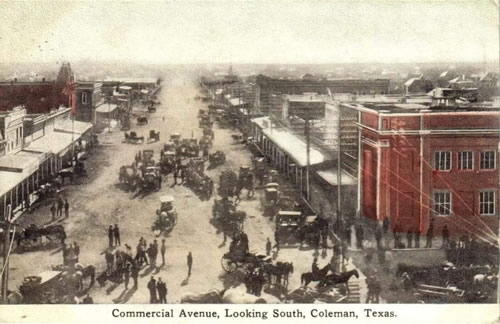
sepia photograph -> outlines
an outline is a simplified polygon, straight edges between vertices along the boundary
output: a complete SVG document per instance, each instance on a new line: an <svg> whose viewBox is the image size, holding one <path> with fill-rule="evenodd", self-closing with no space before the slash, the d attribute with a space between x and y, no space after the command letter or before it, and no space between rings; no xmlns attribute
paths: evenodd
<svg viewBox="0 0 500 324"><path fill-rule="evenodd" d="M365 318L365 310L350 314L349 308L329 308L333 304L497 304L499 288L500 134L499 17L498 1L152 1L50 1L0 1L0 211L1 303L14 305L73 304L274 304L280 318ZM205 306L200 317L263 319L259 309L213 311ZM275 304L314 304L313 311L294 313ZM160 317L183 317L181 312L162 305ZM130 317L114 307L111 317ZM389 306L382 317L396 317Z"/></svg>

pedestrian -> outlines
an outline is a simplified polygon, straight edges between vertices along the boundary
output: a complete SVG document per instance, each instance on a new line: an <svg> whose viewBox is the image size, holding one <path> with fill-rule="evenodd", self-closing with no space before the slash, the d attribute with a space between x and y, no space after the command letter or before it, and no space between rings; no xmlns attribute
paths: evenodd
<svg viewBox="0 0 500 324"><path fill-rule="evenodd" d="M374 235L375 237L377 248L378 249L382 248L381 247L382 231L379 225L377 223Z"/></svg>
<svg viewBox="0 0 500 324"><path fill-rule="evenodd" d="M65 199L64 208L65 213L65 217L68 218L69 216L69 203L67 199Z"/></svg>
<svg viewBox="0 0 500 324"><path fill-rule="evenodd" d="M350 246L351 244L351 237L352 233L351 226L350 224L346 224L345 229L344 228L345 234L344 232L345 239Z"/></svg>
<svg viewBox="0 0 500 324"><path fill-rule="evenodd" d="M62 198L60 197L58 198L57 209L57 215L58 217L62 217L62 214L64 206L64 202Z"/></svg>
<svg viewBox="0 0 500 324"><path fill-rule="evenodd" d="M269 256L270 256L271 252L272 246L271 242L269 238L267 238L266 245L266 255Z"/></svg>
<svg viewBox="0 0 500 324"><path fill-rule="evenodd" d="M55 221L56 217L56 212L57 208L56 207L56 203L53 203L50 209L52 217L52 221Z"/></svg>
<svg viewBox="0 0 500 324"><path fill-rule="evenodd" d="M400 228L398 224L396 224L393 231L394 241L394 247L395 249L399 249L401 245L400 238Z"/></svg>
<svg viewBox="0 0 500 324"><path fill-rule="evenodd" d="M135 264L137 263L133 262L131 268L131 275L134 282L134 284L133 288L136 289L138 288L138 283L139 267Z"/></svg>
<svg viewBox="0 0 500 324"><path fill-rule="evenodd" d="M432 248L433 233L434 229L434 221L431 219L427 233L426 244L425 248Z"/></svg>
<svg viewBox="0 0 500 324"><path fill-rule="evenodd" d="M417 224L417 228L416 228L414 233L415 237L415 248L420 248L420 229L418 225Z"/></svg>
<svg viewBox="0 0 500 324"><path fill-rule="evenodd" d="M273 248L276 247L278 253L280 249L280 242L279 233L277 229L276 228L274 237L275 241L275 246L274 244Z"/></svg>
<svg viewBox="0 0 500 324"><path fill-rule="evenodd" d="M110 249L112 246L113 248L113 242L114 232L113 227L111 224L108 229L108 240Z"/></svg>
<svg viewBox="0 0 500 324"><path fill-rule="evenodd" d="M178 166L174 166L173 174L174 180L174 185L177 185L178 173L179 171L177 167Z"/></svg>
<svg viewBox="0 0 500 324"><path fill-rule="evenodd" d="M446 225L445 225L442 230L442 247L445 248L448 246L449 242L449 231Z"/></svg>
<svg viewBox="0 0 500 324"><path fill-rule="evenodd" d="M165 265L165 260L166 244L166 240L164 239L162 239L162 244L160 249L162 260L162 265Z"/></svg>
<svg viewBox="0 0 500 324"><path fill-rule="evenodd" d="M190 277L192 268L193 260L192 254L190 251L187 256L188 275L188 277Z"/></svg>
<svg viewBox="0 0 500 324"><path fill-rule="evenodd" d="M120 246L121 245L120 238L120 232L119 228L117 224L115 224L114 227L113 231L114 241L116 242L114 242L116 246Z"/></svg>
<svg viewBox="0 0 500 324"><path fill-rule="evenodd" d="M150 293L150 303L152 304L157 303L157 292L156 281L154 278L154 276L151 276L151 278L147 285L147 287Z"/></svg>
<svg viewBox="0 0 500 324"><path fill-rule="evenodd" d="M74 242L73 245L74 252L76 257L76 263L80 262L79 261L79 258L80 248L78 244L76 243L78 242Z"/></svg>
<svg viewBox="0 0 500 324"><path fill-rule="evenodd" d="M128 263L126 263L124 267L124 281L125 289L128 289L128 287L130 276L130 264Z"/></svg>
<svg viewBox="0 0 500 324"><path fill-rule="evenodd" d="M167 303L166 298L167 291L166 284L162 281L161 277L160 277L157 283L157 290L159 299L159 303Z"/></svg>
<svg viewBox="0 0 500 324"><path fill-rule="evenodd" d="M155 264L156 258L154 256L154 248L152 242L149 246L149 247L146 252L147 252L149 259L151 267L155 267L157 265Z"/></svg>
<svg viewBox="0 0 500 324"><path fill-rule="evenodd" d="M412 246L413 234L411 230L412 229L408 230L407 235L407 248L412 248Z"/></svg>

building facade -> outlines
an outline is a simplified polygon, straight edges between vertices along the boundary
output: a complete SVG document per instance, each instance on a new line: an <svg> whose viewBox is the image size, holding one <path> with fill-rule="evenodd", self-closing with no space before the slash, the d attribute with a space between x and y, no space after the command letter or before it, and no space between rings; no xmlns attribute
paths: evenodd
<svg viewBox="0 0 500 324"><path fill-rule="evenodd" d="M435 233L441 233L441 229L446 225L452 235L474 234L482 238L493 238L492 233L498 233L499 171L498 152L500 131L499 126L499 108L489 106L443 107L431 107L415 104L365 104L343 104L359 112L360 145L359 174L360 195L359 200L360 211L366 217L379 221L389 218L393 229L400 232L415 231L426 233L432 219Z"/></svg>

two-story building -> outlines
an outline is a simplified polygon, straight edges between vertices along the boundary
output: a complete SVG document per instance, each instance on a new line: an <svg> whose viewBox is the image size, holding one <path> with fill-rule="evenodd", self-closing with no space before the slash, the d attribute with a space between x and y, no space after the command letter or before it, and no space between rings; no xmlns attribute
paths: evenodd
<svg viewBox="0 0 500 324"><path fill-rule="evenodd" d="M494 233L498 233L499 211L499 167L498 156L500 128L499 121L499 107L492 105L467 105L463 106L449 105L433 106L411 103L343 103L344 107L357 110L359 114L360 144L359 172L358 183L360 187L359 203L361 215L379 221L390 218L393 230L404 232L411 230L426 234L432 218L435 225L434 233L440 233L444 224L448 227L452 236L467 234L474 234L484 239L497 240Z"/></svg>

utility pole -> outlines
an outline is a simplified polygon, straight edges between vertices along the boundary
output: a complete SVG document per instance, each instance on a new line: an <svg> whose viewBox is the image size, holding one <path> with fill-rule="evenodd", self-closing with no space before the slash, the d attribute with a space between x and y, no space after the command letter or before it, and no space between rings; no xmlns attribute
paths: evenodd
<svg viewBox="0 0 500 324"><path fill-rule="evenodd" d="M305 132L306 140L306 200L309 201L310 197L310 145L310 128L309 124L310 120L309 112L309 108L306 108ZM312 98L311 96L311 100L312 102Z"/></svg>
<svg viewBox="0 0 500 324"><path fill-rule="evenodd" d="M5 216L4 231L3 253L2 276L2 301L4 305L8 303L7 297L8 293L8 285L9 263L10 236L11 227L12 209L10 203L7 207L7 212Z"/></svg>

